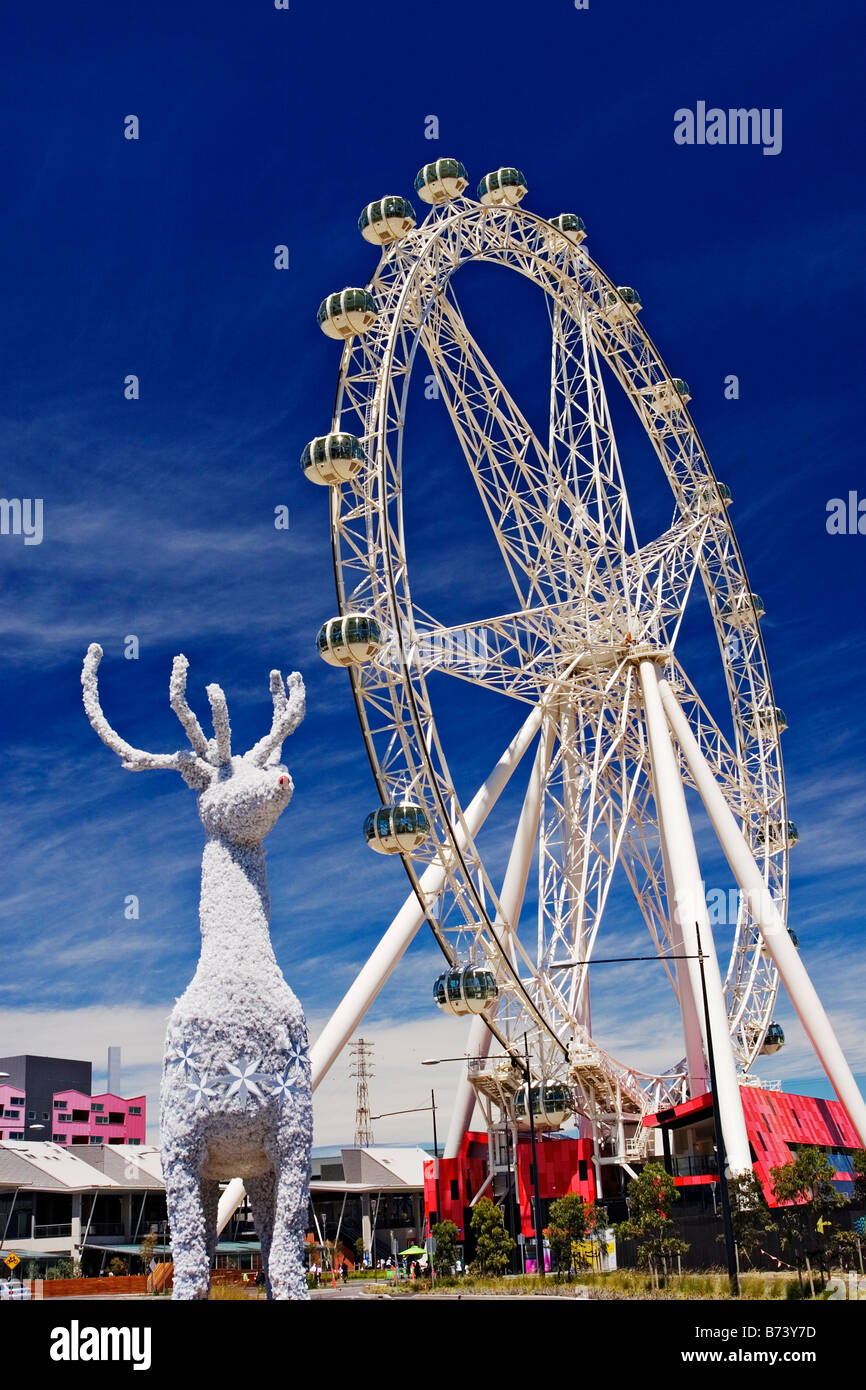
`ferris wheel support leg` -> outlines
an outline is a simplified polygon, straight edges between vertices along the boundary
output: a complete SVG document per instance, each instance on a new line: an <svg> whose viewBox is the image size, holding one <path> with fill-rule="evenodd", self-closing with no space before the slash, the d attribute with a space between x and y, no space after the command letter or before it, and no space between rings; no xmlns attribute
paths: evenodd
<svg viewBox="0 0 866 1390"><path fill-rule="evenodd" d="M668 730L654 661L644 660L639 665L657 802L660 835L666 847L672 878L674 909L689 960L693 998L698 999L701 990L696 922L700 925L708 1006L705 1026L711 1030L716 1064L717 1103L729 1168L734 1173L750 1171L752 1164L733 1051L730 1040L724 994L678 762Z"/></svg>
<svg viewBox="0 0 866 1390"><path fill-rule="evenodd" d="M550 734L540 740L505 874L500 900L502 915L497 924L505 929L506 941L519 920L536 840L541 805L544 771L552 740L552 727ZM476 1101L476 1093L469 1080L467 1067L462 1073L453 1105L444 1153L445 1159L458 1157L464 1135L470 1124ZM482 1014L473 1018L468 1037L467 1052L468 1057L487 1057L493 1036ZM495 1002L487 1013L492 1017L495 1012Z"/></svg>
<svg viewBox="0 0 866 1390"><path fill-rule="evenodd" d="M320 1083L413 940L425 919L424 909L413 891L408 897L326 1025L310 1052L313 1090ZM456 835L458 846L462 848L467 838L476 835L539 729L542 717L542 709L536 708L525 722L467 808L464 817L466 833L459 826ZM447 871L440 860L425 869L420 880L421 893L428 899L437 896L446 881Z"/></svg>
<svg viewBox="0 0 866 1390"><path fill-rule="evenodd" d="M826 1073L862 1144L866 1145L866 1105L813 984L783 922L754 857L696 740L686 717L668 683L663 680L658 687L671 730L680 746L726 857L799 1018Z"/></svg>
<svg viewBox="0 0 866 1390"><path fill-rule="evenodd" d="M708 1085L703 1046L703 1030L697 1004L701 996L699 973L696 980L697 961L680 958L674 961L678 997L684 1033L689 1089L692 1096L707 1092ZM657 678L654 664L648 661L646 678L642 666L640 675L644 696L650 745L650 773L656 804L660 806L662 793L659 784L663 765L667 765L669 776L680 781L658 697ZM690 917L684 922L675 910L670 921L674 956L694 956L697 950L697 940ZM678 903L678 886L668 849L668 836L664 833L659 809L660 846L668 898ZM656 756L656 744L660 745L660 754ZM650 694L649 704L647 700L647 681ZM654 705L651 698L654 691L656 696Z"/></svg>

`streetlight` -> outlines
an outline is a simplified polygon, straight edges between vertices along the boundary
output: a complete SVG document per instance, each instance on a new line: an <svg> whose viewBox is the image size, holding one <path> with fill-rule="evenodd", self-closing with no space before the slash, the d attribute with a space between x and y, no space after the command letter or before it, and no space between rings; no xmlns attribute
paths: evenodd
<svg viewBox="0 0 866 1390"><path fill-rule="evenodd" d="M503 1054L499 1057L456 1057L440 1059L422 1059L422 1065L436 1065L442 1062L465 1061L509 1060L522 1071L526 1082L531 1148L532 1187L531 1208L535 1230L536 1260L538 1274L543 1278L545 1274L543 1239L540 1222L540 1187L532 1097L532 1081L529 1061L528 1034L524 1032L525 1062L512 1053Z"/></svg>
<svg viewBox="0 0 866 1390"><path fill-rule="evenodd" d="M434 1148L434 1176L437 1212L437 1219L441 1220L441 1198L439 1180L438 1157L438 1146L436 1120L435 1092L431 1087L431 1105L411 1108L394 1112L385 1112L381 1114L370 1116L371 1122L379 1119L405 1114L432 1111L433 1138ZM431 1252L431 1283L435 1281L435 1274L433 1266L433 1258ZM430 1224L428 1219L428 1233L430 1230Z"/></svg>
<svg viewBox="0 0 866 1390"><path fill-rule="evenodd" d="M697 959L700 973L707 1049L707 1059L710 1076L711 1101L719 1175L719 1189L731 1292L733 1297L739 1296L739 1284L736 1261L736 1254L726 1173L727 1161L718 1108L713 1039L709 1013L704 964L705 956L702 948L699 923L695 921L698 951L696 956L685 954L671 954L664 956L641 956L562 962L559 968L568 969L594 964L621 963L627 961L653 961L659 959Z"/></svg>

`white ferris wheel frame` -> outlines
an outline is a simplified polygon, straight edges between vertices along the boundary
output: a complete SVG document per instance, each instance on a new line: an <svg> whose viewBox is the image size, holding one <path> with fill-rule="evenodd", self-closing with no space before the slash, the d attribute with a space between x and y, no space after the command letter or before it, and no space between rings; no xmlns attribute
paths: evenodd
<svg viewBox="0 0 866 1390"><path fill-rule="evenodd" d="M732 1172L751 1167L739 1091L763 1045L781 975L801 1021L864 1145L866 1106L786 926L788 889L787 812L778 720L759 619L723 494L676 383L633 311L584 249L547 221L517 206L485 206L464 196L432 209L425 221L385 247L369 288L379 311L370 329L345 343L331 429L356 435L368 460L356 476L331 489L332 548L340 614L369 613L391 640L386 654L349 672L364 740L382 804L411 801L424 805L433 835L403 863L413 890L311 1049L313 1087L323 1079L425 920L451 963L470 955L495 969L501 998L471 1023L464 1074L444 1153L454 1157L477 1099L491 1129L495 1110L513 1125L518 1036L532 1032L534 1080L566 1080L597 1144L624 1166L647 1155L641 1118L707 1086L703 1055L707 1040L698 981L696 921L700 921L722 1124ZM419 345L427 355L520 601L512 612L459 628L441 626L411 600L402 513L403 426L411 371ZM660 1074L640 1071L609 1055L592 1036L586 966L591 957L616 863L621 861L683 1014L687 1058ZM540 443L474 340L449 292L452 275L470 260L507 266L533 281L547 295L552 329L551 420L547 445ZM462 806L449 773L425 679L447 643L450 675L499 690L529 708L523 723L472 800ZM603 360L630 399L672 489L676 517L667 532L641 547L636 540L600 370ZM740 889L738 920L724 982L718 969L683 788L698 790ZM732 738L726 737L673 652L685 607L699 573L716 631L731 713ZM532 742L537 746L503 884L497 892L474 840ZM516 930L535 844L539 867L539 925L534 957ZM220 1200L219 1230L243 1197L243 1183L236 1178ZM514 1060L484 1061L494 1035ZM483 635L483 661L477 661L469 632ZM571 956L551 961L551 945Z"/></svg>
<svg viewBox="0 0 866 1390"><path fill-rule="evenodd" d="M450 651L449 672L534 704L543 702L558 674L550 668L581 622L605 624L621 597L612 565L605 595L605 577L577 573L586 536L629 569L629 586L651 605L651 620L671 653L666 668L696 719L705 753L724 781L762 867L765 882L784 915L787 891L787 845L773 852L770 825L786 823L784 781L766 656L739 549L724 506L701 506L702 494L718 495L711 467L685 407L659 411L653 402L662 389L672 392L670 375L631 310L609 323L603 305L617 291L582 248L524 209L487 207L460 197L385 250L370 287L381 312L372 328L345 347L332 429L357 435L371 464L332 493L332 535L340 610L369 612L392 637L392 658L351 669L352 682L370 762L383 801L423 801L437 833L405 866L416 890L425 864L447 863L447 888L426 918L450 959L446 918L459 906L466 931L477 921L475 953L502 961L505 952L494 928L500 904L466 825L438 738L423 655ZM411 367L419 344L435 373L523 608L469 629L442 628L411 604L402 519L402 426ZM517 269L543 289L552 303L553 355L551 445L540 444L474 341L446 291L455 270L472 259ZM679 503L677 523L662 539L638 549L597 363L600 356L611 365L638 411ZM734 720L736 747L732 749L671 654L686 599L698 570L711 597ZM778 978L743 903L728 968L729 1015L737 1059L747 1070L760 1049L775 999ZM622 757L613 775L607 770L639 722L639 701L632 700L628 724L615 729L596 775L609 783L590 814L621 838L629 826L611 810L617 792L625 810L640 789ZM511 985L518 994L520 967L534 973L538 1029L558 1012L558 1032L573 1031L575 988L566 999L554 972L524 951ZM632 884L660 954L670 954L659 862L645 861L646 882ZM581 902L595 891L602 907L610 882L597 856L584 856ZM651 634L639 631L609 676L636 686L635 657ZM589 410L578 408L569 378L578 369L588 381ZM735 613L737 642L718 611L733 594L744 607ZM588 477L576 480L574 462L589 435L592 466ZM563 510L583 510L582 536L561 523ZM623 713L615 701L601 715L609 724ZM588 970L570 971L583 997ZM483 672L475 671L478 636L483 638ZM600 916L584 933L590 952ZM654 1077L675 1092L675 1077ZM647 849L636 842L633 867ZM521 947L510 932L512 958ZM562 938L561 912L552 932Z"/></svg>

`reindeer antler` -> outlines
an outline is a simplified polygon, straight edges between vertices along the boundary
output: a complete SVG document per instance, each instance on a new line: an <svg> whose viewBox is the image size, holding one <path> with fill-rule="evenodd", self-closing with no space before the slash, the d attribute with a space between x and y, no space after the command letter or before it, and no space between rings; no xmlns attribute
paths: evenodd
<svg viewBox="0 0 866 1390"><path fill-rule="evenodd" d="M305 716L305 688L300 672L293 672L287 679L285 690L281 674L277 669L270 672L270 685L274 710L271 731L251 748L246 756L248 760L258 765L278 762L284 740L295 731Z"/></svg>
<svg viewBox="0 0 866 1390"><path fill-rule="evenodd" d="M209 781L213 775L213 768L199 754L202 742L206 751L207 745L196 719L186 704L185 695L186 671L188 664L184 656L175 657L170 688L170 702L185 728L196 752L179 751L167 754L151 753L135 748L123 739L112 729L104 715L99 701L97 671L103 655L103 649L95 643L90 645L84 660L82 672L83 701L90 724L103 742L123 759L123 766L128 770L170 769L179 771L193 784Z"/></svg>
<svg viewBox="0 0 866 1390"><path fill-rule="evenodd" d="M230 762L231 758L231 733L226 698L222 688L215 683L207 686L206 691L211 708L215 737L215 742L212 760L219 765Z"/></svg>

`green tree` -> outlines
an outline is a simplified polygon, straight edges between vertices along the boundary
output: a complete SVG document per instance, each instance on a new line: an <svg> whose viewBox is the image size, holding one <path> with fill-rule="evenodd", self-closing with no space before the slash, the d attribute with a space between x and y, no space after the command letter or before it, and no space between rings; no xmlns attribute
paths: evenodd
<svg viewBox="0 0 866 1390"><path fill-rule="evenodd" d="M760 1250L767 1233L777 1230L777 1224L765 1198L762 1185L752 1170L731 1177L728 1181L732 1224L734 1239L738 1252L745 1255L749 1263L753 1264L755 1253ZM725 1238L722 1233L717 1239L722 1242Z"/></svg>
<svg viewBox="0 0 866 1390"><path fill-rule="evenodd" d="M458 1227L452 1222L447 1220L438 1223L433 1227L431 1233L436 1242L435 1252L433 1258L434 1267L437 1274L450 1274L458 1257Z"/></svg>
<svg viewBox="0 0 866 1390"><path fill-rule="evenodd" d="M578 1193L569 1193L551 1203L549 1218L549 1241L558 1269L571 1275L575 1262L574 1244L588 1237L598 1222L598 1212L593 1204L587 1205Z"/></svg>
<svg viewBox="0 0 866 1390"><path fill-rule="evenodd" d="M775 1197L781 1205L778 1212L783 1244L792 1251L801 1281L803 1267L807 1271L811 1288L814 1293L812 1260L817 1264L821 1272L821 1288L828 1273L840 1232L831 1230L834 1223L829 1219L837 1209L845 1204L845 1199L833 1186L834 1170L825 1153L812 1145L802 1149L790 1163L771 1168L771 1176Z"/></svg>
<svg viewBox="0 0 866 1390"><path fill-rule="evenodd" d="M677 1237L671 1214L673 1203L679 1196L673 1177L658 1163L650 1162L645 1165L637 1179L631 1180L628 1189L630 1220L616 1225L615 1232L618 1237L634 1239L638 1245L638 1264L650 1268L654 1284L658 1284L658 1268L659 1262L666 1276L668 1260L688 1250L688 1244Z"/></svg>
<svg viewBox="0 0 866 1390"><path fill-rule="evenodd" d="M489 1272L494 1274L503 1273L508 1267L510 1255L515 1243L505 1229L502 1211L489 1197L483 1197L474 1206L471 1222L471 1228L476 1244L476 1261L482 1277Z"/></svg>
<svg viewBox="0 0 866 1390"><path fill-rule="evenodd" d="M150 1232L142 1238L139 1249L139 1256L143 1264L145 1272L149 1271L150 1264L154 1260L158 1237L156 1232Z"/></svg>
<svg viewBox="0 0 866 1390"><path fill-rule="evenodd" d="M356 1268L362 1268L365 1250L363 1236L358 1236L354 1242L355 1262Z"/></svg>

